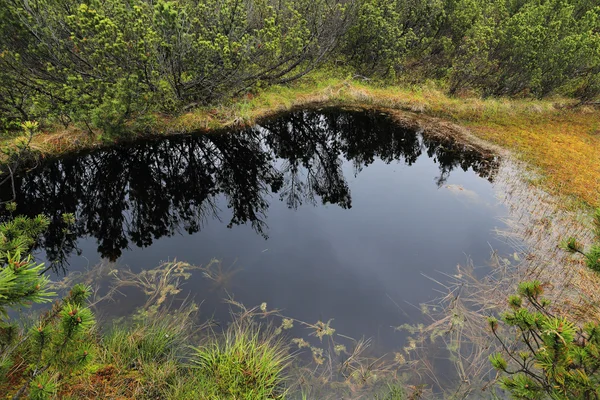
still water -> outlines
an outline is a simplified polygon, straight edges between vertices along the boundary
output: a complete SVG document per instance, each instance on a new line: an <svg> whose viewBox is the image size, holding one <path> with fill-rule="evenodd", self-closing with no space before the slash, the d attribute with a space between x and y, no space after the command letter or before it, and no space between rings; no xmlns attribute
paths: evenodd
<svg viewBox="0 0 600 400"><path fill-rule="evenodd" d="M492 250L510 251L493 233L506 211L496 200L492 184L499 161L449 141L424 137L421 133L395 125L389 117L377 112L326 109L291 112L241 131L174 137L143 141L45 162L16 180L18 213L27 215L46 214L53 221L36 254L54 267L48 273L61 274L92 267L104 258L136 271L155 267L162 261L176 259L202 265L217 257L229 275L225 287L215 287L213 282L195 274L186 284L186 292L200 302L203 315L225 320L228 307L222 300L227 294L250 307L264 302L288 315L308 322L333 319L332 325L338 332L355 338L372 337L383 350L402 346L392 327L419 321L418 304L436 297L436 285L426 275L442 281L469 258L477 265L484 266ZM119 315L131 311L138 299L129 296L112 305L108 313ZM76 225L67 236L63 235L62 213L75 213Z"/></svg>

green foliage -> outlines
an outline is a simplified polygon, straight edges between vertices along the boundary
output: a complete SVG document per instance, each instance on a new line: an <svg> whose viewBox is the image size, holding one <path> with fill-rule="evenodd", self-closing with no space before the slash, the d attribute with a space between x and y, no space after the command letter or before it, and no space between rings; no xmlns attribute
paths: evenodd
<svg viewBox="0 0 600 400"><path fill-rule="evenodd" d="M528 299L537 299L543 293L543 289L542 285L539 281L536 280L532 281L528 281L519 283L518 288L518 295L525 297Z"/></svg>
<svg viewBox="0 0 600 400"><path fill-rule="evenodd" d="M522 300L521 296L517 295L513 295L509 297L508 302L511 307L514 308L518 309L519 308L522 306Z"/></svg>
<svg viewBox="0 0 600 400"><path fill-rule="evenodd" d="M138 315L133 324L124 326L118 323L102 338L103 347L107 350L103 356L106 363L113 363L121 365L135 365L139 367L152 363L159 363L182 356L178 352L187 344L189 332L189 324L187 320L192 319L191 314L195 309L189 308L182 311L170 314L164 313Z"/></svg>
<svg viewBox="0 0 600 400"><path fill-rule="evenodd" d="M17 217L0 225L0 312L5 318L8 307L26 306L32 303L40 303L48 301L54 294L47 289L48 278L39 275L45 266L35 263L29 251L42 232L46 229L48 222L44 217L40 216L32 219L21 217Z"/></svg>
<svg viewBox="0 0 600 400"><path fill-rule="evenodd" d="M244 0L166 1L134 0L126 2L117 0L80 2L69 0L58 3L48 0L39 0L33 4L24 0L0 0L0 105L0 115L5 121L45 118L66 123L72 121L89 129L100 128L108 135L122 135L127 131L126 122L151 112L177 111L188 105L210 102L248 90L261 83L280 83L295 79L313 68L333 50L339 38L345 32L348 18L345 4L336 0L272 0L256 1Z"/></svg>
<svg viewBox="0 0 600 400"><path fill-rule="evenodd" d="M95 325L95 319L91 310L84 305L91 292L90 288L78 284L63 301L60 305L42 317L31 329L24 346L30 351L30 355L34 361L33 366L33 371L54 371L64 374L69 374L82 368L89 363L93 356L93 343L90 336L91 332ZM32 377L36 378L38 374L34 373Z"/></svg>
<svg viewBox="0 0 600 400"><path fill-rule="evenodd" d="M596 271L600 272L600 245L592 245L586 254L585 261L587 266L592 269Z"/></svg>
<svg viewBox="0 0 600 400"><path fill-rule="evenodd" d="M541 97L554 92L575 96L583 100L594 99L600 92L600 9L597 3L569 0L519 1L450 0L398 1L360 0L357 15L345 41L343 53L361 73L381 75L403 72L407 80L434 78L448 81L450 94L465 89L476 89L487 95L530 95Z"/></svg>
<svg viewBox="0 0 600 400"><path fill-rule="evenodd" d="M80 370L90 363L94 357L96 348L92 334L95 324L94 314L85 305L91 292L90 288L83 285L76 285L62 301L55 303L53 308L38 318L34 325L27 331L23 331L13 325L5 325L11 327L12 333L10 338L6 336L6 330L1 344L0 364L6 374L14 364L13 359L18 355L20 362L28 365L23 374L24 381L18 393L28 392L30 397L40 399L53 398L56 391L56 378L59 374L66 376ZM45 279L36 274L40 281Z"/></svg>
<svg viewBox="0 0 600 400"><path fill-rule="evenodd" d="M55 398L57 388L55 380L46 372L38 375L33 379L31 385L31 389L28 397L32 400L45 400Z"/></svg>
<svg viewBox="0 0 600 400"><path fill-rule="evenodd" d="M562 244L561 242L561 248L568 251L572 253L581 253L584 251L582 246L575 238L571 237L566 239Z"/></svg>
<svg viewBox="0 0 600 400"><path fill-rule="evenodd" d="M499 66L502 72L498 77L496 93L518 94L526 90L538 96L543 96L565 85L569 80L578 79L582 76L592 76L598 74L600 66L598 56L600 48L600 38L594 31L598 28L600 8L559 0L549 0L541 3L530 2L523 5L501 25L501 42L506 44L498 50Z"/></svg>
<svg viewBox="0 0 600 400"><path fill-rule="evenodd" d="M597 398L600 394L600 324L591 322L581 329L563 317L553 315L547 308L548 302L543 297L543 288L538 281L520 283L518 294L510 297L512 310L505 313L502 318L505 324L514 330L519 344L515 346L505 344L505 339L500 337L498 325L491 325L493 333L501 342L506 354L495 354L490 357L490 362L495 369L508 375L500 379L501 386L515 398L524 399L540 399L549 397L559 399L582 399ZM521 304L514 300L517 297L521 298Z"/></svg>
<svg viewBox="0 0 600 400"><path fill-rule="evenodd" d="M40 303L47 302L55 293L48 291L47 287L48 283L48 278L40 274L44 268L43 264L36 264L30 255L24 257L19 249L12 254L6 252L6 265L0 269L0 312L6 317L6 308L17 306L28 306L32 303Z"/></svg>
<svg viewBox="0 0 600 400"><path fill-rule="evenodd" d="M217 102L269 85L289 82L302 76L327 60L333 54L337 61L347 62L358 74L413 81L435 79L446 83L450 93L472 88L486 95L524 95L540 97L555 93L573 96L589 102L600 94L600 8L595 1L565 0L507 0L492 2L481 0L205 0L131 0L52 1L0 0L0 131L18 132L20 122L34 119L67 125L73 123L92 132L98 127L107 135L125 135L131 129L140 129L132 121L157 113L177 113L197 105Z"/></svg>
<svg viewBox="0 0 600 400"><path fill-rule="evenodd" d="M385 393L375 395L374 400L402 400L407 398L405 392L401 387L389 385ZM416 394L415 396L411 396L411 398L419 398Z"/></svg>
<svg viewBox="0 0 600 400"><path fill-rule="evenodd" d="M19 216L0 224L0 260L6 264L8 257L8 253L17 251L28 252L47 227L49 223L47 219L40 215L34 218L23 217Z"/></svg>
<svg viewBox="0 0 600 400"><path fill-rule="evenodd" d="M517 341L507 344L507 339L500 337L499 325L495 318L489 318L489 325L492 332L501 343L505 354L495 354L490 357L490 362L495 369L508 375L501 379L501 386L509 392L513 398L524 399L540 399L544 398L563 399L588 399L600 397L600 322L589 322L582 329L565 317L554 315L549 309L550 302L543 297L543 286L538 280L519 283L517 294L510 296L508 302L512 310L503 313L502 319L516 334ZM569 252L581 255L588 267L596 271L600 271L600 244L594 244L587 250L574 238L569 238L562 243L562 247ZM595 211L593 224L597 242L600 242L600 209Z"/></svg>
<svg viewBox="0 0 600 400"><path fill-rule="evenodd" d="M345 45L345 51L353 65L362 73L371 73L375 70L381 74L394 76L399 69L407 51L408 42L412 37L412 31L404 29L404 22L398 1L374 0L365 0L360 2L356 19L348 33Z"/></svg>
<svg viewBox="0 0 600 400"><path fill-rule="evenodd" d="M498 370L502 371L506 371L508 365L506 361L501 353L497 353L490 356L490 361L493 367Z"/></svg>
<svg viewBox="0 0 600 400"><path fill-rule="evenodd" d="M45 269L43 264L36 263L30 253L32 248L49 223L45 217L39 216L35 218L16 217L0 224L0 312L3 316L0 320L0 376L5 377L14 364L14 359L17 354L21 362L28 366L24 373L25 382L18 393L29 390L29 397L36 399L53 398L56 392L55 378L57 373L69 374L85 366L92 359L93 347L90 340L90 333L95 323L93 313L84 305L91 292L90 288L83 285L75 285L63 301L56 303L52 310L40 317L26 333L10 320L7 313L9 308L47 302L56 294L49 290L49 279L43 273ZM65 223L72 223L72 216L65 215Z"/></svg>
<svg viewBox="0 0 600 400"><path fill-rule="evenodd" d="M16 206L14 203L15 190L14 183L14 175L23 163L32 158L33 154L30 144L34 136L38 133L39 126L38 122L26 121L17 125L20 127L20 134L14 136L13 140L0 146L0 185L5 190L12 190L13 197L10 201L0 202L0 205L4 205L8 211L14 210ZM2 111L0 107L0 116ZM1 126L0 128L0 136L1 134Z"/></svg>
<svg viewBox="0 0 600 400"><path fill-rule="evenodd" d="M18 217L0 224L0 377L4 377L13 364L12 355L9 351L19 336L19 329L13 322L8 319L7 312L10 308L20 306L28 306L33 303L40 303L47 302L54 293L48 290L48 278L40 275L44 265L35 263L30 255L29 251L49 222L41 216L33 219Z"/></svg>

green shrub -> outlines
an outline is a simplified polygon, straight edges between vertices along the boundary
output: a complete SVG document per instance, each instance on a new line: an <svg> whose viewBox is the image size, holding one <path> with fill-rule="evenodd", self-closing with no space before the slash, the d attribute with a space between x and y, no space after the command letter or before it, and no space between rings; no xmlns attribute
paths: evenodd
<svg viewBox="0 0 600 400"><path fill-rule="evenodd" d="M589 323L582 329L563 317L553 315L548 309L549 302L542 297L543 291L542 285L536 281L520 283L517 296L523 300L522 304L510 300L511 310L502 315L502 321L515 332L519 342L516 346L506 343L499 333L500 325L496 319L490 318L488 322L491 330L504 347L505 352L492 355L490 360L494 368L508 375L501 378L500 385L515 398L524 399L540 399L549 397L559 399L587 399L600 397L600 326L597 322Z"/></svg>
<svg viewBox="0 0 600 400"><path fill-rule="evenodd" d="M6 121L42 118L54 121L72 121L87 128L100 128L110 135L126 134L125 121L152 112L179 111L187 106L217 101L250 89L258 83L284 83L303 75L322 61L335 47L340 36L344 35L349 20L345 3L337 0L269 0L263 1L211 0L201 1L134 0L126 2L116 0L79 2L75 0L65 0L59 4L49 0L39 0L33 7L25 0L0 0L0 118Z"/></svg>

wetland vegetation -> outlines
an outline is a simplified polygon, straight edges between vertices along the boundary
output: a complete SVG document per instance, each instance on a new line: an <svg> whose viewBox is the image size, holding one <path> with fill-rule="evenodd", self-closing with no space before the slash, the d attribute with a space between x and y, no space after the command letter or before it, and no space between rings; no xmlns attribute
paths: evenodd
<svg viewBox="0 0 600 400"><path fill-rule="evenodd" d="M383 1L379 0L128 0L0 0L0 396L13 399L84 398L294 399L361 398L391 399L491 397L599 399L598 355L600 219L600 154L600 4L595 0L498 1L470 0Z"/></svg>

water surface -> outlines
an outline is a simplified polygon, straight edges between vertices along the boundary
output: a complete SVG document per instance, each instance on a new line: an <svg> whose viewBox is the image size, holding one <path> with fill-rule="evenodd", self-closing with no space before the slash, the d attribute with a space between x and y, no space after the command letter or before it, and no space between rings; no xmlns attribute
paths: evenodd
<svg viewBox="0 0 600 400"><path fill-rule="evenodd" d="M432 139L397 125L387 116L376 112L327 109L289 113L242 131L167 138L143 141L45 162L16 181L18 214L47 214L53 222L39 247L38 256L52 265L57 274L92 266L104 259L139 270L153 268L162 261L176 259L204 265L212 258L219 258L232 273L226 287L218 287L198 274L187 283L187 289L202 305L202 315L225 319L228 307L221 302L226 293L250 306L265 302L291 316L309 322L334 319L332 324L339 332L352 337L374 337L381 348L393 349L402 345L392 327L419 320L418 304L436 297L435 284L425 276L441 280L470 257L476 265L484 265L492 249L507 250L492 232L507 211L496 202L492 182L499 162L448 140ZM108 312L119 315L128 312L139 299L128 297ZM62 213L74 213L77 223L68 236L63 235Z"/></svg>

